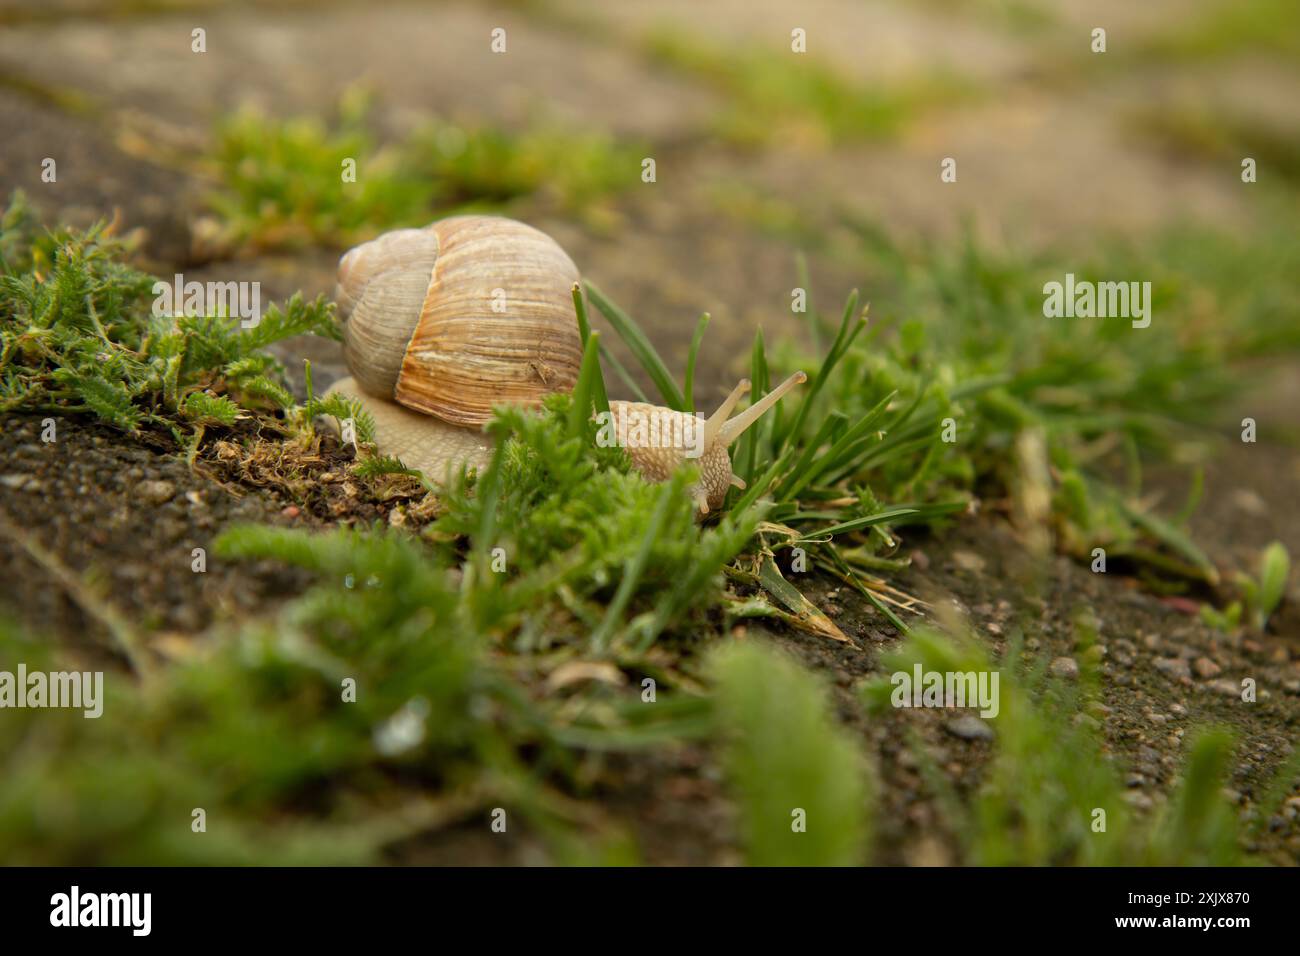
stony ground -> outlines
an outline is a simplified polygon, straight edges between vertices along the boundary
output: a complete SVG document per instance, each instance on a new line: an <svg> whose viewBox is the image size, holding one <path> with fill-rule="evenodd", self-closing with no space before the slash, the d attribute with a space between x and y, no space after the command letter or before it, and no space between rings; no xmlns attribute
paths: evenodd
<svg viewBox="0 0 1300 956"><path fill-rule="evenodd" d="M1181 21L1189 3L1104 0L1063 10L1042 26L1026 25L1004 5L817 0L797 6L764 0L613 5L580 0L533 3L45 3L33 6L0 1L0 187L25 189L49 219L85 223L118 210L124 230L139 230L146 264L160 273L261 281L263 299L331 291L336 250L215 259L204 245L206 174L197 159L217 117L251 101L278 115L331 111L341 92L361 80L377 91L382 127L397 137L428 111L519 126L541 112L651 144L658 182L636 185L617 200L614 226L598 230L557 216L538 222L568 249L583 271L643 322L668 362L680 369L699 311L714 314L699 371L706 406L739 376L754 326L771 340L803 334L788 312L796 246L808 249L814 290L828 303L872 280L846 240L845 222L864 221L906 241L942 241L969 224L990 241L1029 248L1048 241L1084 251L1097 234L1143 235L1188 219L1248 232L1261 214L1232 164L1214 164L1142 136L1141 117L1198 104L1294 129L1300 120L1299 74L1270 60L1243 57L1154 64L1133 52ZM328 506L303 514L264 489L226 486L153 449L72 424L55 461L35 455L36 422L8 421L0 435L0 560L8 596L28 620L74 639L101 626L74 595L48 583L66 569L98 579L111 606L154 627L160 647L178 652L218 614L262 607L295 588L293 577L270 567L219 571L195 593L192 574L168 571L159 556L187 552L231 521L329 522ZM1009 623L1028 615L1038 623L1043 653L1069 656L1067 617L1082 603L1098 613L1106 658L1107 740L1129 759L1135 804L1151 805L1171 783L1184 726L1205 718L1232 724L1244 737L1233 782L1243 801L1296 737L1300 713L1300 594L1263 638L1229 643L1173 603L1142 591L1121 574L1098 576L1061 558L1050 563L1042 606L1025 607L1009 569L1022 549L996 510L948 536L909 541L923 556L906 585L936 601L955 599L996 646ZM944 74L967 94L916 113L893 137L834 145L790 137L755 153L722 146L710 132L722 103L717 89L641 56L639 39L662 22L705 42L787 48L791 26L806 28L810 52L860 79L902 84ZM1267 437L1254 447L1233 443L1213 467L1193 531L1217 561L1239 564L1274 537L1300 555L1300 453ZM844 691L841 710L884 759L887 857L896 862L944 862L946 850L927 836L936 809L915 797L920 783L887 721L869 724L848 693L892 633L850 602L822 595L860 647L840 652L801 635L783 638ZM715 775L689 747L663 767L627 766L609 807L626 803L652 862L726 861ZM496 859L500 847L454 831L396 851L396 860ZM937 717L927 739L957 779L978 767L984 743L950 733ZM1278 861L1300 861L1300 810L1292 803L1267 850ZM284 351L293 368L309 356L323 381L342 366L333 347L297 342ZM1246 400L1246 411L1296 409L1295 375ZM1259 679L1261 702L1248 708L1228 692L1243 675ZM1086 35L1095 24L1108 28L1110 53L1089 55ZM1156 480L1175 501L1187 479L1172 468ZM489 52L489 32L508 28L508 54ZM958 158L958 182L941 184L938 162ZM208 52L191 53L190 30L206 28ZM40 181L43 158L58 159L58 183ZM775 210L787 226L763 225Z"/></svg>

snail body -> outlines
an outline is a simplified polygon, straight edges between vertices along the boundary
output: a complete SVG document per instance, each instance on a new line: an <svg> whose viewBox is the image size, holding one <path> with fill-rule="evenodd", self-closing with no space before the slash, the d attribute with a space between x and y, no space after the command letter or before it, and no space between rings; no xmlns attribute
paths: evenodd
<svg viewBox="0 0 1300 956"><path fill-rule="evenodd" d="M698 419L694 414L638 402L609 401L614 434L627 434L631 429L631 422L654 423L653 434L659 436L659 441L627 443L626 450L635 468L648 480L655 482L667 480L675 470L692 461L698 465L700 477L691 492L701 514L722 506L729 487L745 488L745 482L732 472L728 447L748 428L792 389L806 380L804 372L796 372L734 419L729 417L740 399L750 390L751 382L742 379L708 420ZM685 440L662 440L665 435L677 438L688 436Z"/></svg>
<svg viewBox="0 0 1300 956"><path fill-rule="evenodd" d="M335 383L328 392L361 401L374 418L377 448L436 480L445 480L464 467L483 469L492 455L492 442L482 429L497 404L537 405L546 394L571 390L577 381L583 352L571 295L580 275L569 257L553 239L528 225L500 217L459 215L420 229L398 229L348 251L340 260L336 298L344 327L344 354L351 376ZM727 448L740 434L806 376L798 372L736 418L728 418L750 383L742 381L703 426L703 441L694 455L678 443L628 444L627 451L635 468L650 481L663 481L686 460L697 460L701 477L693 493L702 513L720 507L730 486L744 483L732 473ZM610 414L616 428L646 415L680 428L700 427L694 415L644 403L611 401Z"/></svg>
<svg viewBox="0 0 1300 956"><path fill-rule="evenodd" d="M480 471L486 468L495 447L490 438L484 431L449 424L436 417L417 412L395 402L376 397L361 389L354 378L348 377L333 383L328 393L359 400L374 419L376 442L379 453L399 458L407 467L422 470L431 480L446 481L453 477L464 467Z"/></svg>

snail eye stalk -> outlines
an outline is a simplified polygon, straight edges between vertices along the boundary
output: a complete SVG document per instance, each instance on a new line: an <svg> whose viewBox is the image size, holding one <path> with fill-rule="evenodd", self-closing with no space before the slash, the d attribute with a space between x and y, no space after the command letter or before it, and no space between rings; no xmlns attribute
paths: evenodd
<svg viewBox="0 0 1300 956"><path fill-rule="evenodd" d="M735 418L721 422L717 436L728 447L746 430L791 390L806 381L808 376L803 372L798 370L770 392ZM728 402L734 405L733 398L739 398L734 391L722 407L729 411ZM749 382L742 383L748 391ZM709 426L713 426L713 419L709 420ZM714 417L721 413L722 409Z"/></svg>

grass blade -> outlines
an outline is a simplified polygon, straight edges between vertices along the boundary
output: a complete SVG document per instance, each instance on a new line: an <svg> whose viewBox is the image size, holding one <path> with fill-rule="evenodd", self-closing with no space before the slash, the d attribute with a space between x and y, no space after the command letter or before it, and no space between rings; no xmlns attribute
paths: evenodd
<svg viewBox="0 0 1300 956"><path fill-rule="evenodd" d="M811 378L806 395L791 426L783 431L780 443L782 448L793 440L797 442L810 409L837 363L866 325L865 308L863 316L855 323L851 322L858 304L858 290L853 290L848 297L837 337L816 375Z"/></svg>
<svg viewBox="0 0 1300 956"><path fill-rule="evenodd" d="M601 357L612 366L619 377L632 393L636 400L645 403L651 402L648 397L618 358L602 344L600 350Z"/></svg>
<svg viewBox="0 0 1300 956"><path fill-rule="evenodd" d="M607 298L596 286L589 282L585 284L587 292L599 311L603 314L639 361L659 391L664 401L670 408L680 411L685 409L685 399L666 366L641 328L635 321Z"/></svg>
<svg viewBox="0 0 1300 956"><path fill-rule="evenodd" d="M681 481L676 480L665 483L656 501L655 507L638 550L626 563L623 576L598 630L592 636L592 644L599 649L605 648L636 588L647 564L651 553L666 521L669 508L675 494L680 491Z"/></svg>
<svg viewBox="0 0 1300 956"><path fill-rule="evenodd" d="M587 420L592 416L594 402L596 412L608 412L608 402L604 392L604 387L599 364L599 333L592 332L587 339L578 379L573 392L569 423L569 434L577 438L584 434Z"/></svg>
<svg viewBox="0 0 1300 956"><path fill-rule="evenodd" d="M686 404L686 412L695 412L694 389L694 382L697 357L705 330L710 319L708 312L702 314L697 324L692 340L688 357L683 390Z"/></svg>
<svg viewBox="0 0 1300 956"><path fill-rule="evenodd" d="M838 534L843 534L880 524L891 522L899 518L914 515L918 513L916 509L908 508L895 508L830 526L800 537L796 543L818 543L828 540Z"/></svg>
<svg viewBox="0 0 1300 956"><path fill-rule="evenodd" d="M771 555L766 555L760 568L758 579L763 589L795 615L806 630L842 643L852 643L836 624L813 604L796 588L784 578Z"/></svg>

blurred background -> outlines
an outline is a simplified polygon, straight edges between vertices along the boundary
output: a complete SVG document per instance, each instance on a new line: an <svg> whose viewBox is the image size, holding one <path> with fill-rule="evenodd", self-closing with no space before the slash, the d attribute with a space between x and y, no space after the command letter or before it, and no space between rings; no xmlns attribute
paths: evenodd
<svg viewBox="0 0 1300 956"><path fill-rule="evenodd" d="M882 241L915 253L969 234L996 248L1091 253L1105 237L1146 238L1192 222L1248 238L1294 208L1300 169L1300 13L1286 0L1196 0L1059 4L1036 0L843 0L612 4L571 0L512 2L151 2L147 0L0 1L0 183L25 188L47 217L79 224L119 211L124 230L136 229L154 268L262 281L264 299L329 290L338 251L385 228L426 222L464 207L502 210L553 232L588 276L647 325L665 357L681 366L698 312L715 316L700 368L710 399L725 388L733 360L761 323L770 339L800 334L789 308L798 252L806 255L811 284L832 307L856 284L881 308L898 268L880 253ZM1246 187L1239 174L1244 155L1259 161L1259 183ZM357 182L344 185L337 173L344 158L357 160ZM940 182L940 162L956 159L956 182ZM57 159L57 184L41 181L46 157ZM654 183L642 181L646 158L655 160ZM1093 52L1097 27L1105 30L1105 53Z"/></svg>

